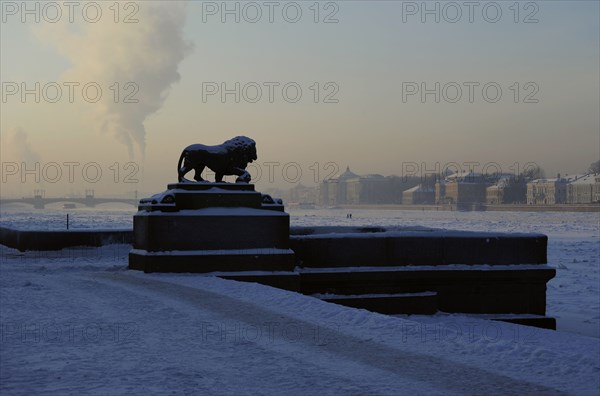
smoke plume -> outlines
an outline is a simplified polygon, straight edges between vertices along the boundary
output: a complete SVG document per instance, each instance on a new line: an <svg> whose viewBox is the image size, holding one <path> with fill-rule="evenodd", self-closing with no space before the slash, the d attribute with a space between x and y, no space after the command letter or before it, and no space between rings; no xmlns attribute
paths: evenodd
<svg viewBox="0 0 600 396"><path fill-rule="evenodd" d="M6 139L3 143L2 147L3 155L2 154L3 160L9 160L17 162L23 162L30 166L40 161L40 156L31 146L28 134L22 127L14 127L8 131L6 135Z"/></svg>
<svg viewBox="0 0 600 396"><path fill-rule="evenodd" d="M119 24L115 22L107 7L102 7L106 15L97 23L59 24L43 27L36 32L39 38L51 44L72 63L72 68L64 74L64 81L80 82L79 90L85 83L96 82L102 89L102 97L98 102L89 104L92 115L91 124L110 134L128 147L129 156L133 159L135 148L144 156L146 132L143 122L162 106L173 83L179 80L178 66L191 47L184 40L182 31L185 20L185 4L180 2L138 2L138 10L133 16L138 22L124 23L125 12L121 13ZM95 96L95 89L89 88L90 97Z"/></svg>

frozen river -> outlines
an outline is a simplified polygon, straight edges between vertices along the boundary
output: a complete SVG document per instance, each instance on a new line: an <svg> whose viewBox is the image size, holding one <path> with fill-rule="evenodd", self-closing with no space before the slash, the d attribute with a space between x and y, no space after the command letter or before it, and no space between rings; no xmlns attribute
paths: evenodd
<svg viewBox="0 0 600 396"><path fill-rule="evenodd" d="M313 210L289 209L292 226L347 225L415 226L416 225L439 228L480 231L523 232L539 232L551 236L564 237L568 236L579 237L583 236L599 238L600 230L600 213L550 212L477 212L443 211L357 209L317 209ZM134 211L130 206L116 205L109 209L56 209L34 210L29 207L13 205L0 208L0 225L20 229L41 229L60 230L66 228L66 217L69 213L70 227L76 229L112 228L131 228ZM346 218L347 213L352 213L352 219Z"/></svg>

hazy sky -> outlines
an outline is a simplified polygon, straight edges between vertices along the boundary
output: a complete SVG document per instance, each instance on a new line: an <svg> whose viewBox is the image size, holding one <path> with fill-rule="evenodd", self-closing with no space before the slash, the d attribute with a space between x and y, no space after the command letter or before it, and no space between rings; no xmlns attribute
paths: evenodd
<svg viewBox="0 0 600 396"><path fill-rule="evenodd" d="M496 163L507 173L534 161L548 173L579 173L600 157L599 5L598 1L483 2L426 2L387 1L289 2L228 2L225 10L222 2L118 2L79 3L71 10L62 2L29 2L32 13L25 13L20 2L2 1L1 50L2 109L1 113L2 195L30 195L35 187L45 188L47 196L80 193L91 187L99 194L121 194L134 190L157 193L176 178L176 163L182 148L193 143L218 144L241 133L257 140L258 164L250 172L260 177L259 188L292 186L300 169L303 184L310 185L348 164L356 173L403 174L434 168L450 163L478 162L475 171ZM35 83L40 83L38 104L33 92L22 97L22 87L36 92ZM222 87L239 94L239 104L233 92L221 97ZM20 162L25 161L32 172L24 175ZM103 94L94 102L98 85ZM37 3L40 21L35 21Z"/></svg>

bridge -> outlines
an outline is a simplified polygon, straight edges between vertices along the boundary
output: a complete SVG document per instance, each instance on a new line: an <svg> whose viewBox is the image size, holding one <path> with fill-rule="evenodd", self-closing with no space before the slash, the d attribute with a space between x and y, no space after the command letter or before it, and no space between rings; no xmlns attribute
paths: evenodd
<svg viewBox="0 0 600 396"><path fill-rule="evenodd" d="M37 209L44 209L46 205L54 203L69 203L80 204L89 207L94 207L101 204L110 203L125 203L137 207L139 201L137 198L137 191L135 192L135 196L133 199L123 198L96 198L94 195L94 190L86 190L85 197L55 197L45 198L45 190L35 190L33 197L11 198L0 198L0 205L3 205L13 203L23 203L31 205Z"/></svg>

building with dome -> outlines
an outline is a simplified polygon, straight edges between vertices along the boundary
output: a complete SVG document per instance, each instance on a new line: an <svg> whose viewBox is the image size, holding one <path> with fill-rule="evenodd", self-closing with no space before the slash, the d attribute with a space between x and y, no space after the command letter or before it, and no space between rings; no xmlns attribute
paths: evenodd
<svg viewBox="0 0 600 396"><path fill-rule="evenodd" d="M358 175L351 171L349 165L343 173L334 177L325 180L319 185L318 202L320 206L357 205L371 205L394 204L402 204L402 192L416 185L418 180L411 178L403 178L395 176L385 176L377 174L362 175Z"/></svg>

